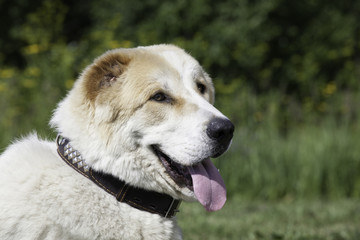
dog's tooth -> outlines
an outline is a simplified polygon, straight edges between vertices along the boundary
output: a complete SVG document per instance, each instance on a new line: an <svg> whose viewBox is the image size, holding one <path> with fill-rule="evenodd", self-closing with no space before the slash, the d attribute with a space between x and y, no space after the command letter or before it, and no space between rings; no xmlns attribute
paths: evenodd
<svg viewBox="0 0 360 240"><path fill-rule="evenodd" d="M87 172L89 171L89 166L87 165L84 166L84 171Z"/></svg>

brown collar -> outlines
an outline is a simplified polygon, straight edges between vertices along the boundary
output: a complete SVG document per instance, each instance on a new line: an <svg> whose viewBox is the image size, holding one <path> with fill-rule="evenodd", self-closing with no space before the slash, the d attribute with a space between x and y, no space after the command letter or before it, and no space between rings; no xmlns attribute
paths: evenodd
<svg viewBox="0 0 360 240"><path fill-rule="evenodd" d="M174 217L178 211L179 206L182 201L175 199L168 195L156 192L133 187L112 175L96 171L87 165L79 152L72 147L68 139L58 135L56 142L58 147L57 152L64 161L78 172L92 181L107 192L117 198L117 201L126 203L135 208L152 213L155 213L167 218Z"/></svg>

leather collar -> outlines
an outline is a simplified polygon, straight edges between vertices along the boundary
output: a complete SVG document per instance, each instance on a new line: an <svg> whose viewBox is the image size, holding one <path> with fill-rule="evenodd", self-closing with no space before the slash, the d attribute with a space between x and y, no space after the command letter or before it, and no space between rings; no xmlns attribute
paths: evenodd
<svg viewBox="0 0 360 240"><path fill-rule="evenodd" d="M69 165L79 173L92 181L107 192L115 197L117 201L126 203L135 208L152 213L158 214L163 217L170 218L174 217L178 211L181 201L173 198L168 195L152 191L149 191L131 186L116 177L112 175L96 171L87 165L80 153L70 145L70 140L59 135L58 134L56 141L58 147L57 151L61 158Z"/></svg>

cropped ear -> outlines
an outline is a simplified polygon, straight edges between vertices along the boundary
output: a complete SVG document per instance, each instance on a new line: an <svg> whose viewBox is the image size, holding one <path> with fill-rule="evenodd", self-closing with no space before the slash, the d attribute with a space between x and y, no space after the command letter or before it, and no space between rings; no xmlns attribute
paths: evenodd
<svg viewBox="0 0 360 240"><path fill-rule="evenodd" d="M114 50L106 53L101 56L95 60L93 64L88 67L84 72L83 76L84 84L86 95L91 101L94 101L102 89L107 88L114 84L118 79L126 70L131 59L128 53L124 51L118 50Z"/></svg>

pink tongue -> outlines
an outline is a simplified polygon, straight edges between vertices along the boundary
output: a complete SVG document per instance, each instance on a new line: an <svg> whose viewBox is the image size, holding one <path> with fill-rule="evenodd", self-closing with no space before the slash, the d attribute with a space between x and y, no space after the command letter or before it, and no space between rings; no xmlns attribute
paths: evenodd
<svg viewBox="0 0 360 240"><path fill-rule="evenodd" d="M213 164L209 158L198 164L194 166L188 167L193 181L194 192L199 202L204 206L207 211L216 211L221 209L225 203L226 199L226 190L224 182L217 169Z"/></svg>

